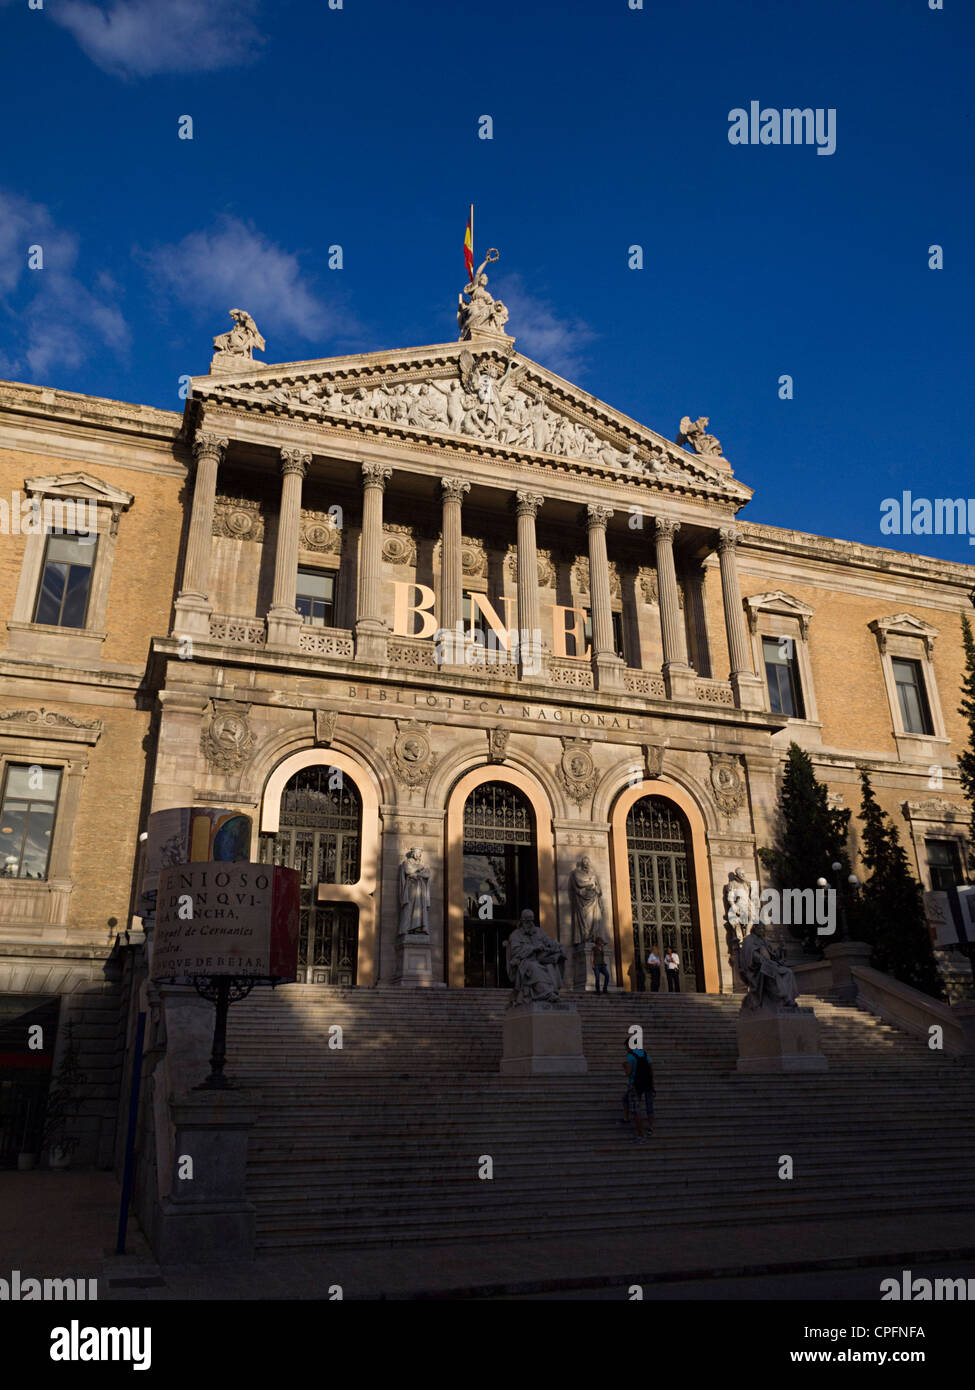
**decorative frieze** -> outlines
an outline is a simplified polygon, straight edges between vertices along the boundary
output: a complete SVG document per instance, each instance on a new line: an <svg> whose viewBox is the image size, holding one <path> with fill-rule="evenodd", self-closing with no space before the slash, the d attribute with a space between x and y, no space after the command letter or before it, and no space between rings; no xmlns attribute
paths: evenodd
<svg viewBox="0 0 975 1390"><path fill-rule="evenodd" d="M233 646L263 647L266 642L266 629L264 620L253 617L241 617L213 614L209 620L209 633L211 640Z"/></svg>
<svg viewBox="0 0 975 1390"><path fill-rule="evenodd" d="M345 630L315 627L308 625L303 625L299 633L299 650L317 655L339 658L351 658L354 651L354 642L351 634Z"/></svg>
<svg viewBox="0 0 975 1390"><path fill-rule="evenodd" d="M653 698L664 698L666 693L664 679L647 672L629 669L623 672L624 688L632 693L641 694Z"/></svg>
<svg viewBox="0 0 975 1390"><path fill-rule="evenodd" d="M23 709L0 711L0 736L7 737L55 738L61 741L96 744L103 730L103 721L99 719L84 720L42 707L34 709Z"/></svg>

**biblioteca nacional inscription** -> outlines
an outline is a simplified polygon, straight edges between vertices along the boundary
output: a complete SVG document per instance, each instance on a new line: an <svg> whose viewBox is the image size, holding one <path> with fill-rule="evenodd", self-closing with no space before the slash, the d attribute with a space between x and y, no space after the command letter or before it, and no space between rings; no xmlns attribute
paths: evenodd
<svg viewBox="0 0 975 1390"><path fill-rule="evenodd" d="M357 684L343 687L347 698L358 702L371 701L425 709L450 710L476 714L486 714L537 723L577 724L589 727L637 731L649 731L650 721L640 716L565 709L558 706L532 705L475 696L443 695L418 690Z"/></svg>

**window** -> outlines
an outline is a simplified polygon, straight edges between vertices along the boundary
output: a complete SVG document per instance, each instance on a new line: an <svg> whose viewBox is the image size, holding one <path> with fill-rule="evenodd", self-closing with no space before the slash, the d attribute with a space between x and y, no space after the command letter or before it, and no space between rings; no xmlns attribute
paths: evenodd
<svg viewBox="0 0 975 1390"><path fill-rule="evenodd" d="M790 718L804 719L805 715L794 638L762 637L764 663L769 694L770 708L772 712L783 714Z"/></svg>
<svg viewBox="0 0 975 1390"><path fill-rule="evenodd" d="M47 541L41 580L37 595L33 621L39 624L63 627L81 628L85 626L97 542L64 536L50 536Z"/></svg>
<svg viewBox="0 0 975 1390"><path fill-rule="evenodd" d="M925 841L932 888L934 890L950 891L963 883L957 842L929 839Z"/></svg>
<svg viewBox="0 0 975 1390"><path fill-rule="evenodd" d="M614 610L611 614L612 622L613 647L615 656L625 660L623 632L623 612ZM592 623L591 610L586 610L585 631L585 643L587 648L592 649ZM575 654L581 656L581 651Z"/></svg>
<svg viewBox="0 0 975 1390"><path fill-rule="evenodd" d="M934 734L919 661L894 657L891 663L905 733L927 735Z"/></svg>
<svg viewBox="0 0 975 1390"><path fill-rule="evenodd" d="M335 576L333 572L298 567L297 583L296 607L305 624L316 626L333 627Z"/></svg>
<svg viewBox="0 0 975 1390"><path fill-rule="evenodd" d="M47 875L61 776L60 768L41 768L35 764L8 764L5 773L0 821L0 876L7 878L34 879L43 880Z"/></svg>

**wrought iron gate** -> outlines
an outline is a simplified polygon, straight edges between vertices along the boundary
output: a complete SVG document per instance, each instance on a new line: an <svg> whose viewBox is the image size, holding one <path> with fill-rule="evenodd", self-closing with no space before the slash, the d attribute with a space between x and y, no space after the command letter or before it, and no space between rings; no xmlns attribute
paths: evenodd
<svg viewBox="0 0 975 1390"><path fill-rule="evenodd" d="M530 804L518 789L504 782L486 782L473 789L464 807L463 869L465 904L464 923L465 983L468 987L511 987L505 963L505 941L526 907L537 913L537 857L534 818Z"/></svg>
<svg viewBox="0 0 975 1390"><path fill-rule="evenodd" d="M698 988L695 931L690 882L691 864L683 818L673 803L662 797L644 797L632 806L626 824L635 954L649 985L646 961L651 949L655 949L662 962L666 951L674 947L680 959L680 989L693 991ZM667 988L662 968L662 988Z"/></svg>
<svg viewBox="0 0 975 1390"><path fill-rule="evenodd" d="M261 860L297 869L301 875L298 964L298 981L339 986L353 986L356 982L358 942L358 906L346 902L318 902L318 884L353 884L360 878L361 802L353 782L337 769L319 765L299 771L287 784L282 795L278 834L263 837Z"/></svg>

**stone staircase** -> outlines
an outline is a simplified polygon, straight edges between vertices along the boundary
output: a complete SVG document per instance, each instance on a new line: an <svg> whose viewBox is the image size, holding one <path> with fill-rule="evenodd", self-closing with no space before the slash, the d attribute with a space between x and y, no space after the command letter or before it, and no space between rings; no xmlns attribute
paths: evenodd
<svg viewBox="0 0 975 1390"><path fill-rule="evenodd" d="M975 1197L966 1179L975 1135L975 1070L853 1008L813 999L830 1071L782 1076L738 1075L735 1022L741 998L710 995L567 995L581 1012L588 1076L507 1079L499 1076L504 990L340 990L298 985L258 991L229 1011L228 1071L238 1082L261 1091L260 1118L251 1139L247 1192L257 1207L258 1247L269 1252L298 1247L359 1248L642 1229L672 1230L713 1225L745 1227L754 1222L788 1224L841 1218L953 1211L975 1244ZM619 1120L627 1029L640 1023L657 1075L655 1138L639 1146ZM783 1154L793 1157L794 1178L778 1177ZM477 1176L484 1155L494 1162L491 1181ZM342 1049L329 1046L330 1028L342 1027Z"/></svg>

